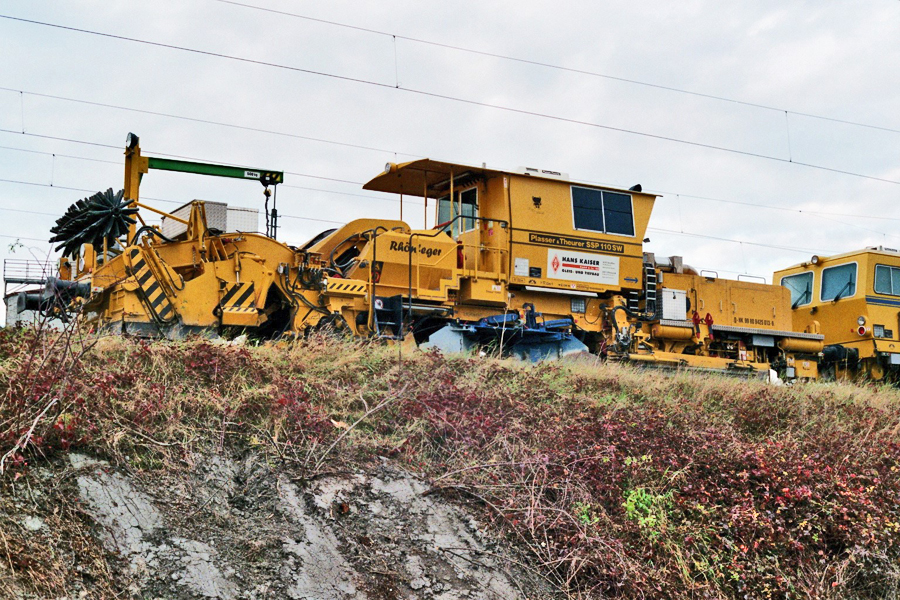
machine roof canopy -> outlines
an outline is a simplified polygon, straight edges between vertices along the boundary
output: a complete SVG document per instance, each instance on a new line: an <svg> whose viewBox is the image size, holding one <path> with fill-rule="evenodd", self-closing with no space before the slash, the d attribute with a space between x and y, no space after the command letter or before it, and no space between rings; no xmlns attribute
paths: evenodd
<svg viewBox="0 0 900 600"><path fill-rule="evenodd" d="M455 187L476 180L480 180L503 174L502 172L484 168L443 162L427 159L422 159L400 164L388 163L383 173L377 176L364 185L362 189L415 196L423 196L427 185L428 197L444 196L449 188L452 175Z"/></svg>
<svg viewBox="0 0 900 600"><path fill-rule="evenodd" d="M427 158L399 164L388 163L384 171L362 186L366 190L422 197L427 187L427 196L433 198L438 198L448 194L451 176L454 180L454 186L461 188L469 185L473 182L504 175L514 175L561 181L567 184L585 185L598 188L617 190L617 188L593 184L582 184L557 177L545 177L528 173L517 173L467 165L443 162Z"/></svg>

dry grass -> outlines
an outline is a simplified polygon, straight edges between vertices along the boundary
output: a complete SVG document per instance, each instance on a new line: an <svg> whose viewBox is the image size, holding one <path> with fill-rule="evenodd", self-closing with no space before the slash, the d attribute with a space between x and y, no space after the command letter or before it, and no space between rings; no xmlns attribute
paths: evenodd
<svg viewBox="0 0 900 600"><path fill-rule="evenodd" d="M685 373L667 374L590 361L532 366L494 360L420 353L399 356L396 348L327 338L244 348L202 342L158 343L5 330L0 335L0 452L6 453L2 483L6 490L35 481L35 467L75 447L138 473L179 468L184 456L197 452L260 452L311 477L323 471L362 468L384 456L432 481L433 491L477 503L497 529L523 548L534 568L570 597L747 597L888 598L897 593L899 553L894 539L900 527L897 432L900 427L900 391L890 387L817 384L788 387ZM60 508L52 539L39 539L7 519L0 527L0 592L20 587L44 595L60 594L62 579L85 576L84 565L65 558L75 551L93 559L90 575L112 590L122 585L89 535L90 520L54 495ZM20 556L40 557L36 563L21 562Z"/></svg>

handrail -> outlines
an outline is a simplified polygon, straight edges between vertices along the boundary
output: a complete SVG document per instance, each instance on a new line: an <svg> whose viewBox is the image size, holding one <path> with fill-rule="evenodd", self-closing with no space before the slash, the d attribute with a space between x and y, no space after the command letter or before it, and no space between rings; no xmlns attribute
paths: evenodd
<svg viewBox="0 0 900 600"><path fill-rule="evenodd" d="M744 281L747 279L761 280L764 285L766 282L766 277L749 274L740 274L736 277L738 281Z"/></svg>
<svg viewBox="0 0 900 600"><path fill-rule="evenodd" d="M494 222L499 223L502 229L508 229L509 225L507 221L499 219L490 219L485 217L475 216L467 216L459 214L444 224L438 229L432 233L414 232L410 232L408 243L410 247L408 254L408 291L407 314L401 316L401 322L399 325L399 338L403 339L403 332L404 324L407 318L411 317L412 309L412 246L413 238L418 236L430 238L434 238L446 232L447 227L451 225L456 221L460 219L470 219L475 221ZM417 281L420 282L419 264L417 260Z"/></svg>
<svg viewBox="0 0 900 600"><path fill-rule="evenodd" d="M23 259L4 259L3 268L3 276L5 282L14 283L28 283L41 284L46 282L47 277L54 276L57 271L56 264L52 261L43 261Z"/></svg>

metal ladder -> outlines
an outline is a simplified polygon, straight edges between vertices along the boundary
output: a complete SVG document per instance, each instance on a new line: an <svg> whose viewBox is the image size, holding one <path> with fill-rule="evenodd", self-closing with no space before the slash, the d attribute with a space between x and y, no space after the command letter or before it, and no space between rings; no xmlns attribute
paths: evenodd
<svg viewBox="0 0 900 600"><path fill-rule="evenodd" d="M649 314L655 313L657 309L657 285L658 281L655 267L652 263L644 262L644 288L645 312Z"/></svg>
<svg viewBox="0 0 900 600"><path fill-rule="evenodd" d="M634 291L629 293L627 303L628 309L633 312L639 311L640 292Z"/></svg>

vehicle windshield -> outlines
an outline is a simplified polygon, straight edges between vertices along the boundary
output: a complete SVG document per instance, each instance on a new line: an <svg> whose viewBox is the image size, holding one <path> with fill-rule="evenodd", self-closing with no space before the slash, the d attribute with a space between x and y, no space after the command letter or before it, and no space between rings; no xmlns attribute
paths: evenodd
<svg viewBox="0 0 900 600"><path fill-rule="evenodd" d="M855 295L856 291L856 280L857 266L855 263L851 263L823 269L822 273L821 296L822 301L837 300Z"/></svg>
<svg viewBox="0 0 900 600"><path fill-rule="evenodd" d="M781 285L788 288L791 294L791 301L792 309L810 303L812 299L813 272L805 272L799 274L787 276L781 279Z"/></svg>

